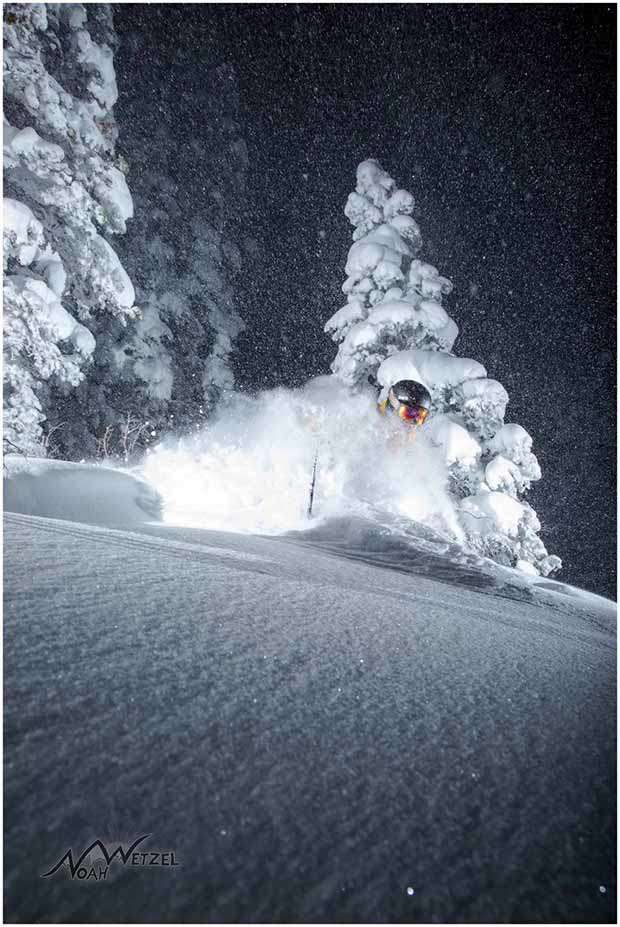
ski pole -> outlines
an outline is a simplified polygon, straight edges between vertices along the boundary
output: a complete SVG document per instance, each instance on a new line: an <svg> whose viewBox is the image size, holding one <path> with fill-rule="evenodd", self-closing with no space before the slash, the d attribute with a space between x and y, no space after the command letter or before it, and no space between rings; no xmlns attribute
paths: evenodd
<svg viewBox="0 0 620 927"><path fill-rule="evenodd" d="M317 442L317 445L315 455L311 483L310 487L309 502L307 512L308 517L312 517L312 511L315 487L316 481L316 477L318 460L319 446Z"/></svg>

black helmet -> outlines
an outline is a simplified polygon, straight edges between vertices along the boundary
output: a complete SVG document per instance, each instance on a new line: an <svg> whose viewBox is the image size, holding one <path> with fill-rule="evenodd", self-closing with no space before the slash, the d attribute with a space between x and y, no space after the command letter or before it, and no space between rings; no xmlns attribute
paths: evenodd
<svg viewBox="0 0 620 927"><path fill-rule="evenodd" d="M400 404L415 406L420 406L426 410L430 410L431 402L431 396L428 390L421 384L412 380L402 380L394 384L391 388L389 394L391 401L395 400Z"/></svg>
<svg viewBox="0 0 620 927"><path fill-rule="evenodd" d="M388 399L392 408L402 421L408 425L423 425L429 414L431 403L431 397L429 391L421 384L412 380L402 380L394 384L389 390Z"/></svg>

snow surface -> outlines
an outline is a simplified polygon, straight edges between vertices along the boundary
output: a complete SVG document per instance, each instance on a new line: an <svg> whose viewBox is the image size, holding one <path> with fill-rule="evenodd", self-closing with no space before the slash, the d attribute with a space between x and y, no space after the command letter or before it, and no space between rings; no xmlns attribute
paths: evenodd
<svg viewBox="0 0 620 927"><path fill-rule="evenodd" d="M139 486L130 475L103 468L11 461L5 508L27 498L31 514L5 514L5 916L7 921L108 922L609 922L614 920L615 608L605 599L478 560L435 530L377 510L320 520L309 530L268 538L135 521ZM64 873L40 878L70 847L80 853L96 836L115 845L148 833L151 850L174 850L180 867L155 873L110 867L110 884L75 886ZM49 501L53 489L58 518L40 517ZM79 495L84 505L62 512Z"/></svg>

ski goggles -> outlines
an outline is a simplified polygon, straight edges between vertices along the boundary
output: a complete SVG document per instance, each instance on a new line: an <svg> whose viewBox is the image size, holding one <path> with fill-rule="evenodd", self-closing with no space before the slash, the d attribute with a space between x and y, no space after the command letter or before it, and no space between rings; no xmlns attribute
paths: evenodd
<svg viewBox="0 0 620 927"><path fill-rule="evenodd" d="M421 425L425 422L428 416L428 409L418 405L409 405L401 404L398 409L398 415L401 420L410 424Z"/></svg>

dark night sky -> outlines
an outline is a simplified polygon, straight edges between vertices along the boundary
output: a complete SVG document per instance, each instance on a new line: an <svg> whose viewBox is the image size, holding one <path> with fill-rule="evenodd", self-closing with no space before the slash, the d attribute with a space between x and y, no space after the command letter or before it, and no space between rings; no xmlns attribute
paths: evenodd
<svg viewBox="0 0 620 927"><path fill-rule="evenodd" d="M261 245L263 255L241 295L241 311L249 326L239 345L238 381L245 388L297 384L329 369L336 347L321 330L325 321L345 300L340 291L352 230L342 212L360 160L374 156L417 201L416 214L425 242L421 257L436 264L456 285L445 306L462 330L454 350L481 362L511 395L506 420L519 422L532 433L544 476L529 497L542 522L545 544L564 559L563 580L615 596L615 59L616 9L610 5L195 5L126 5L115 6L115 23L122 42L117 56L119 143L131 164L131 139L139 109L159 105L174 87L176 132L200 137L201 121L196 88L204 87L207 69L222 62L233 63L239 79L241 128L249 150L247 228ZM178 163L179 177L194 182L191 164Z"/></svg>

